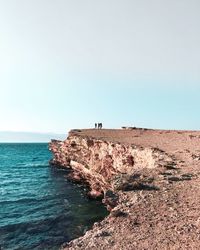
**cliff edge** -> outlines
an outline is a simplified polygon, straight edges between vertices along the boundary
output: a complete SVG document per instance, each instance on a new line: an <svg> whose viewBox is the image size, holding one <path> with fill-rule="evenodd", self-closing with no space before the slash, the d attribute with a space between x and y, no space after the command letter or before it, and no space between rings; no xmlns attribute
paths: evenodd
<svg viewBox="0 0 200 250"><path fill-rule="evenodd" d="M87 184L89 188L89 195L94 198L101 197L110 213L102 222L94 224L93 229L87 232L84 236L66 244L64 249L200 249L200 184L199 180L200 172L200 131L175 131L142 129L112 130L101 129L103 130L87 129L89 130L72 130L65 141L53 141L49 144L54 156L50 164L70 169L69 178Z"/></svg>

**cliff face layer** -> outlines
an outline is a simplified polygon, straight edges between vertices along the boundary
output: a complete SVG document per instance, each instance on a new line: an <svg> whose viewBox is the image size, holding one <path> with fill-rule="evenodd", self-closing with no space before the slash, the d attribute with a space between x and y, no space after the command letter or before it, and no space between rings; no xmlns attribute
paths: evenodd
<svg viewBox="0 0 200 250"><path fill-rule="evenodd" d="M131 179L137 171L144 169L153 169L161 166L164 160L166 164L171 164L172 160L167 154L160 150L155 148L147 147L146 148L132 144L133 145L127 145L116 142L108 141L85 136L77 135L72 132L71 131L69 137L64 141L52 141L50 145L50 149L53 153L54 157L51 164L69 168L73 171L69 175L71 179L85 183L87 183L90 189L89 195L93 197L104 196L108 190L115 193L120 190L131 188Z"/></svg>
<svg viewBox="0 0 200 250"><path fill-rule="evenodd" d="M84 236L65 245L65 249L163 249L200 249L200 178L200 132L194 131L171 131L134 129L132 130L75 130L70 132L67 141L52 141L50 148L54 156L52 164L72 169L69 178L86 183L90 188L90 195L94 197L102 197L111 214L101 222L94 225L93 229L87 232Z"/></svg>

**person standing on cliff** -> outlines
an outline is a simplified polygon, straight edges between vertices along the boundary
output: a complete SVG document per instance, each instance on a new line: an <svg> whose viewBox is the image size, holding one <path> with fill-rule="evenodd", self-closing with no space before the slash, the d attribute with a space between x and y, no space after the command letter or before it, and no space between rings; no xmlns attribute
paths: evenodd
<svg viewBox="0 0 200 250"><path fill-rule="evenodd" d="M102 129L102 123L98 123L98 129Z"/></svg>
<svg viewBox="0 0 200 250"><path fill-rule="evenodd" d="M97 129L97 123L95 123L95 129Z"/></svg>

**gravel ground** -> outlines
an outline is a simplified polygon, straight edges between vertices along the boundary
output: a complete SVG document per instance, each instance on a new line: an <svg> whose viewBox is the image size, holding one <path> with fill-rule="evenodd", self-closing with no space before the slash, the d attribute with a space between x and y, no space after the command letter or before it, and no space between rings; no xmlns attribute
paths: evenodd
<svg viewBox="0 0 200 250"><path fill-rule="evenodd" d="M111 212L109 216L99 223L95 223L92 230L88 231L84 236L65 245L63 249L117 249L115 250L142 249L200 249L200 132L196 131L180 131L137 129L127 130L113 130L103 129L101 130L90 129L86 130L76 131L74 133L80 136L93 138L108 141L119 142L123 144L132 144L144 147L153 147L164 151L173 158L174 164L168 165L164 161L160 168L149 170L143 169L139 174L145 178L153 178L153 184L155 188L149 189L142 187L140 189L123 192L119 191L120 201L118 206Z"/></svg>

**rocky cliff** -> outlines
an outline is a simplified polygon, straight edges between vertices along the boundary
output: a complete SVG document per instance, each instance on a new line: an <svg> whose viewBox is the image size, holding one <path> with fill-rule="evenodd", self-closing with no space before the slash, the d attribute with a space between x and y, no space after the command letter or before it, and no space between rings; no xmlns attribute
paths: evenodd
<svg viewBox="0 0 200 250"><path fill-rule="evenodd" d="M69 178L87 184L89 188L89 196L102 198L110 213L102 222L94 224L93 228L83 236L68 243L62 248L67 249L87 250L100 249L104 250L111 249L116 250L153 249L200 249L200 176L200 131L175 131L140 129L103 130L72 130L65 141L51 141L50 148L54 156L51 164L70 169Z"/></svg>
<svg viewBox="0 0 200 250"><path fill-rule="evenodd" d="M70 169L72 170L68 177L74 180L87 184L90 190L88 195L95 198L102 197L108 208L110 211L116 204L116 199L111 201L109 196L113 197L121 190L126 190L136 188L137 185L147 185L151 188L150 182L152 182L152 178L144 178L142 182L138 182L137 173L139 172L143 172L157 168L161 168L163 162L168 165L173 163L172 159L165 153L163 151L156 148L138 146L133 144L129 145L111 141L108 140L96 139L92 137L84 136L74 131L70 131L68 138L64 141L59 141L53 140L50 145L50 149L53 153L54 157L50 164Z"/></svg>

